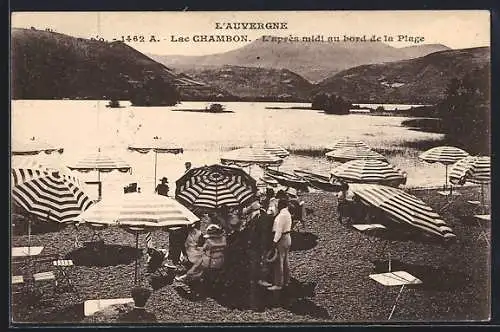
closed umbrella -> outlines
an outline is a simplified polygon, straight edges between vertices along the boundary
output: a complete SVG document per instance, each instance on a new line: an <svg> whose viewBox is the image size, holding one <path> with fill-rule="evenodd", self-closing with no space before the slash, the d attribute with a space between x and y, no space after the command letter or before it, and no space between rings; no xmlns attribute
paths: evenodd
<svg viewBox="0 0 500 332"><path fill-rule="evenodd" d="M342 179L348 182L361 183L369 183L393 185L398 186L406 182L406 174L395 166L384 161L371 159L363 160L359 159L347 162L339 166L332 170L331 174L336 178Z"/></svg>
<svg viewBox="0 0 500 332"><path fill-rule="evenodd" d="M222 206L241 206L248 202L257 190L256 181L241 168L215 164L213 165L191 169L176 181L176 199L185 205L212 209L216 209Z"/></svg>
<svg viewBox="0 0 500 332"><path fill-rule="evenodd" d="M152 193L128 193L107 198L97 203L75 219L79 222L123 227L127 230L133 232L136 236L136 247L138 247L138 241L139 233L148 232L159 229L173 227L188 226L200 219L184 206L172 198ZM137 261L136 259L135 270L135 282L137 282Z"/></svg>
<svg viewBox="0 0 500 332"><path fill-rule="evenodd" d="M403 190L387 186L372 184L356 184L350 186L354 194L358 196L362 201L369 205L379 208L389 216L392 221L405 224L425 232L431 234L447 239L456 237L452 230L441 218L436 212L420 199L403 191Z"/></svg>
<svg viewBox="0 0 500 332"><path fill-rule="evenodd" d="M384 156L368 148L360 147L343 147L345 148L340 148L326 153L325 155L330 158L336 161L343 162L359 159L364 159L387 160Z"/></svg>
<svg viewBox="0 0 500 332"><path fill-rule="evenodd" d="M54 146L44 141L38 140L34 137L33 137L28 140L23 141L19 140L13 140L11 146L11 151L12 155L36 155L43 152L43 153L50 154L54 152L63 153L64 149L61 147Z"/></svg>
<svg viewBox="0 0 500 332"><path fill-rule="evenodd" d="M100 176L101 172L107 173L112 171L117 170L123 173L131 172L132 168L130 165L118 157L105 154L104 155L99 148L98 153L94 153L86 156L73 165L69 165L68 168L72 170L76 170L80 172L85 172L97 171L99 185L101 181ZM102 195L99 187L99 198L100 200Z"/></svg>
<svg viewBox="0 0 500 332"><path fill-rule="evenodd" d="M369 149L369 146L365 143L359 140L352 139L348 138L343 138L338 140L332 144L333 145L327 147L328 150L334 150L342 148L357 148L359 147Z"/></svg>
<svg viewBox="0 0 500 332"><path fill-rule="evenodd" d="M447 189L448 173L448 166L470 155L465 151L459 148L450 146L440 146L428 150L423 153L419 155L419 159L423 160L430 163L440 163L445 165L445 183L444 188Z"/></svg>
<svg viewBox="0 0 500 332"><path fill-rule="evenodd" d="M144 142L139 142L129 145L128 150L135 151L144 154L148 153L150 150L154 151L154 181L156 181L157 175L157 153L169 153L176 154L183 153L183 148L176 146L170 142L164 140L157 136L152 139ZM155 186L155 182L153 182L153 186Z"/></svg>
<svg viewBox="0 0 500 332"><path fill-rule="evenodd" d="M266 143L263 143L259 144L255 144L251 146L254 148L262 149L267 152L268 152L273 155L275 155L281 158L285 158L289 156L290 154L286 149L280 146Z"/></svg>
<svg viewBox="0 0 500 332"><path fill-rule="evenodd" d="M462 159L453 164L450 170L449 179L452 184L463 184L467 182L473 183L481 185L481 202L484 207L484 190L483 185L491 183L491 158L486 156L470 156Z"/></svg>

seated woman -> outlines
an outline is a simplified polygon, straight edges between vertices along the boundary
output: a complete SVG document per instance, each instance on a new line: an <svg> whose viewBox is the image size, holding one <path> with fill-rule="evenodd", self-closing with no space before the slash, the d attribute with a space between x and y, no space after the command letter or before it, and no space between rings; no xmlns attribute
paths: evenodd
<svg viewBox="0 0 500 332"><path fill-rule="evenodd" d="M221 269L224 262L224 252L227 245L226 238L221 227L214 224L212 224L207 227L207 233L204 237L205 241L201 249L201 257L184 275L175 277L175 281L186 282L191 282L195 280L199 280L208 269Z"/></svg>
<svg viewBox="0 0 500 332"><path fill-rule="evenodd" d="M201 221L196 221L198 222L193 223L189 230L189 232L185 242L185 248L186 250L188 263L187 264L189 268L194 265L198 263L201 258L201 247L203 244L203 238L201 230Z"/></svg>

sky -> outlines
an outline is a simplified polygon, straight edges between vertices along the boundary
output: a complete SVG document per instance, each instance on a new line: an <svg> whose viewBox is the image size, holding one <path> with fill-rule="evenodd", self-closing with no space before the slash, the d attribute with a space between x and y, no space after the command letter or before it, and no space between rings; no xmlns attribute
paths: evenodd
<svg viewBox="0 0 500 332"><path fill-rule="evenodd" d="M390 46L401 47L422 44L440 43L455 49L485 46L490 46L490 12L483 10L429 11L329 11L299 12L295 11L241 12L180 12L12 12L11 27L44 29L49 28L56 32L83 38L102 38L109 41L123 39L131 46L142 52L156 54L202 55L225 52L245 45L265 35L300 37L315 35L330 36L337 36L343 39L344 35L351 36L394 36L394 42L387 42ZM282 22L286 24L286 29L274 30L238 30L216 29L216 24L233 23L239 22ZM247 41L233 42L192 42L198 35L247 35ZM144 36L144 42L127 41L127 36ZM180 37L189 37L189 41L180 42ZM398 35L407 36L398 42ZM152 34L157 41L150 42Z"/></svg>

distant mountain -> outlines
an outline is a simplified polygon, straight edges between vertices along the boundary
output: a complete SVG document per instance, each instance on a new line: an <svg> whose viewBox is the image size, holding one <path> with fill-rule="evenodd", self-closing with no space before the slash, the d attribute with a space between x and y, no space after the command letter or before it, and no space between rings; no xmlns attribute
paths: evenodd
<svg viewBox="0 0 500 332"><path fill-rule="evenodd" d="M442 44L429 44L400 48L396 48L380 42L336 42L332 43L324 42L269 42L261 38L240 48L226 52L211 55L195 56L160 55L148 54L151 58L167 66L182 72L192 69L215 68L227 65L281 69L290 70L313 82L326 78L338 72L358 65L371 64L415 58L438 51L450 49Z"/></svg>
<svg viewBox="0 0 500 332"><path fill-rule="evenodd" d="M301 76L286 69L273 69L250 67L228 66L211 69L196 69L186 70L186 73L196 80L207 82L244 100L271 100L294 101L309 101L312 84Z"/></svg>
<svg viewBox="0 0 500 332"><path fill-rule="evenodd" d="M490 65L490 47L484 47L475 48L443 51L434 53L418 58L381 64L365 65L356 67L340 72L335 75L320 82L313 89L315 94L320 91L339 95L352 102L365 103L432 103L438 102L445 97L447 87L451 79L459 78L472 71Z"/></svg>
<svg viewBox="0 0 500 332"><path fill-rule="evenodd" d="M224 93L203 83L195 81L185 75L179 76L167 67L153 60L122 42L105 42L73 37L59 33L30 29L21 29L13 28L11 37L12 55L12 95L14 99L52 99L67 98L100 99L112 98L121 99L129 99L130 93L135 89L140 89L147 81L152 80L158 83L156 87L161 91L163 85L167 92L171 86L176 86L181 91L181 97L187 91L188 96L194 94L215 94Z"/></svg>

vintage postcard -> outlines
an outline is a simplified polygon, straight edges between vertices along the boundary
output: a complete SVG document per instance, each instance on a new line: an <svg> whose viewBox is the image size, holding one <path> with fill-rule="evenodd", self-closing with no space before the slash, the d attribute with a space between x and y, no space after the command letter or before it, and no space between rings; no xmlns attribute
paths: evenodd
<svg viewBox="0 0 500 332"><path fill-rule="evenodd" d="M111 12L13 12L11 18L11 298L11 324L100 324L279 323L472 322L490 320L490 178L490 12L478 10L425 10L421 11Z"/></svg>

